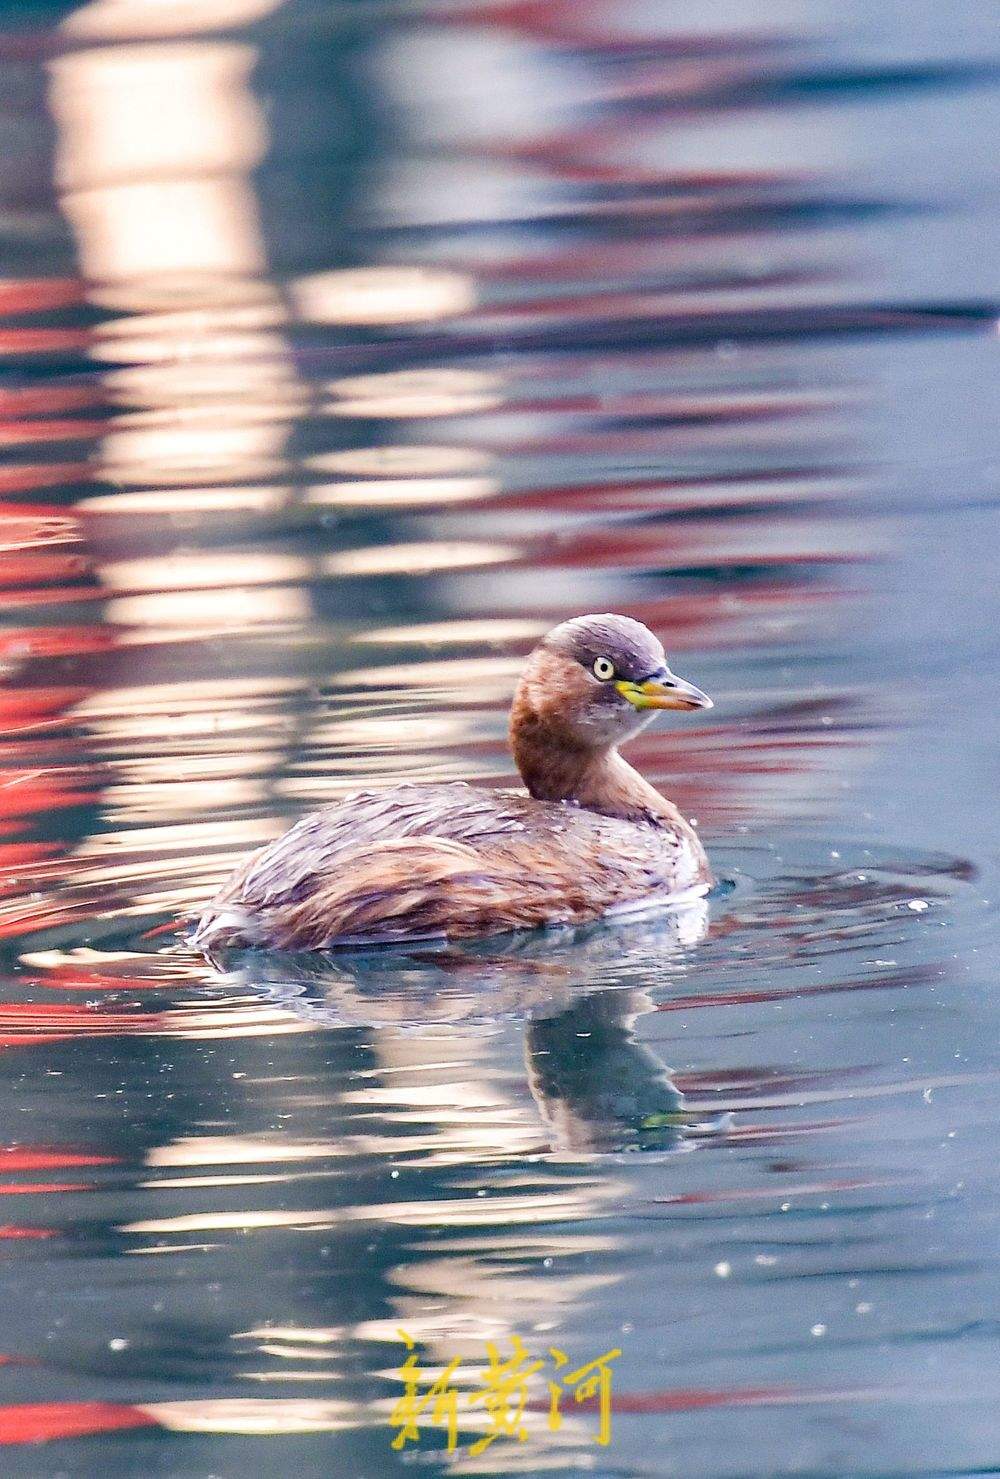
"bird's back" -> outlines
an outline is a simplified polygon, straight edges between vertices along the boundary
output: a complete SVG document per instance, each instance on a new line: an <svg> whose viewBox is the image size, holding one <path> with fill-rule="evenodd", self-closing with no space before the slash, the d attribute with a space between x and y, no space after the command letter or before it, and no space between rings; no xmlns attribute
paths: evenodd
<svg viewBox="0 0 1000 1479"><path fill-rule="evenodd" d="M522 793L489 790L453 783L401 785L382 792L360 792L304 817L285 834L250 857L214 899L199 922L193 943L203 948L260 944L279 949L312 949L335 945L361 945L433 937L469 937L553 923L580 923L647 896L682 891L710 879L704 853L689 828L606 817L572 804L538 801Z"/></svg>

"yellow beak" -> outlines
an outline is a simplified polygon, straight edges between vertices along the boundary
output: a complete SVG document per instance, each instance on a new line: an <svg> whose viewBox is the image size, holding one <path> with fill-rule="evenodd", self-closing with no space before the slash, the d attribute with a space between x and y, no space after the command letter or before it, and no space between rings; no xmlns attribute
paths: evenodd
<svg viewBox="0 0 1000 1479"><path fill-rule="evenodd" d="M684 710L709 709L713 707L713 702L706 694L695 686L665 669L655 677L638 683L621 680L615 683L616 690L638 709L667 709Z"/></svg>

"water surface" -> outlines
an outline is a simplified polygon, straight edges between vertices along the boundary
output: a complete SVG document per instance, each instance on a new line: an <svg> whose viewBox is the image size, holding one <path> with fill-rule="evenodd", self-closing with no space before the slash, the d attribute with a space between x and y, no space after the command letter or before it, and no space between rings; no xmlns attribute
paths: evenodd
<svg viewBox="0 0 1000 1479"><path fill-rule="evenodd" d="M990 8L974 3L714 5L374 6L222 0L166 8L100 0L85 6L6 6L0 18L0 541L0 975L1 1470L12 1475L499 1474L902 1476L993 1472L1000 1464L1000 1261L998 1255L997 621L997 37ZM509 784L504 717L522 656L553 621L606 608L644 619L717 708L645 731L631 757L698 821L721 882L705 908L602 929L322 962L253 955L214 968L187 950L180 926L241 856L312 805L402 778ZM490 1340L506 1358L514 1336L552 1372L553 1348L581 1365L615 1348L611 1444L598 1446L595 1404L569 1404L555 1431L541 1374L524 1412L525 1435L468 1452L489 1424L476 1392ZM393 1451L404 1329L431 1374L459 1355L460 1453L449 1459L441 1425Z"/></svg>

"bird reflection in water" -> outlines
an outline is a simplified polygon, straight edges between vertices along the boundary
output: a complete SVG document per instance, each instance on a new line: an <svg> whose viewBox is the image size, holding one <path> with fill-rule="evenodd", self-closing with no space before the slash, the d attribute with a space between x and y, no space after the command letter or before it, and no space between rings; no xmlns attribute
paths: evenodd
<svg viewBox="0 0 1000 1479"><path fill-rule="evenodd" d="M221 962L227 986L263 992L316 1027L378 1027L371 1043L390 1075L404 1056L410 1067L421 1067L419 1045L428 1044L427 1067L472 1063L482 1057L483 1035L504 1019L523 1017L526 1082L553 1152L574 1154L686 1149L723 1128L726 1117L710 1117L688 1110L663 1061L634 1034L637 1018L655 1009L654 991L683 968L687 950L705 937L710 907L703 898L637 923L521 933L455 948L313 953L232 952ZM397 1086L393 1096L406 1098L406 1089Z"/></svg>
<svg viewBox="0 0 1000 1479"><path fill-rule="evenodd" d="M627 1149L677 1149L686 1142L689 1125L682 1098L662 1061L633 1035L635 1017L652 1008L652 1000L644 991L610 989L588 995L569 1008L550 1017L531 1019L525 1031L525 1058L532 1095L551 1136L553 1149L574 1152L602 1152Z"/></svg>

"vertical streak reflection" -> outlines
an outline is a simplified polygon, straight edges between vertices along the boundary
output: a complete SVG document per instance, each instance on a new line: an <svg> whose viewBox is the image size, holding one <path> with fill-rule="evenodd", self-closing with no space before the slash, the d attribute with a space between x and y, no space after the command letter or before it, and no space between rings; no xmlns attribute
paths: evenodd
<svg viewBox="0 0 1000 1479"><path fill-rule="evenodd" d="M96 330L93 357L118 366L105 374L105 388L116 411L97 454L99 473L116 485L185 487L257 477L284 478L288 425L302 399L286 339L287 316L279 293L266 279L266 253L251 174L268 149L267 125L249 84L258 51L246 43L201 38L187 41L86 46L57 58L50 66L50 100L58 131L56 173L61 202L72 227L91 300L118 315ZM93 7L85 7L73 17L77 30Z"/></svg>

